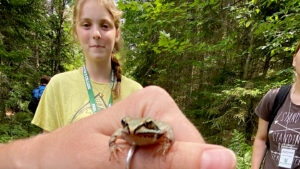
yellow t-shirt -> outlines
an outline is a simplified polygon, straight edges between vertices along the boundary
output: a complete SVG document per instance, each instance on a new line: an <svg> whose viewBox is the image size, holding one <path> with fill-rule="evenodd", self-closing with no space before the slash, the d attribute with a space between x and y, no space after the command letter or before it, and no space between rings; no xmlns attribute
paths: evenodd
<svg viewBox="0 0 300 169"><path fill-rule="evenodd" d="M93 114L90 104L82 69L78 69L76 70L67 72L56 75L51 79L44 92L38 106L34 117L32 123L38 126L47 131L52 131L56 129L83 118ZM108 102L111 95L111 90L110 83L98 83L91 80L93 91L98 110L102 110L107 108ZM122 75L122 79L120 91L120 96L116 99L113 100L113 104L125 98L137 90L142 89L142 86L138 83Z"/></svg>

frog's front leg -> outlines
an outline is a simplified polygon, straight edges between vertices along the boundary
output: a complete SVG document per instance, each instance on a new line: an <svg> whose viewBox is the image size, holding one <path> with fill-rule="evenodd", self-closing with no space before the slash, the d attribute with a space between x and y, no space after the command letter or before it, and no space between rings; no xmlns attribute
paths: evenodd
<svg viewBox="0 0 300 169"><path fill-rule="evenodd" d="M116 130L112 135L109 140L110 157L110 161L111 160L113 155L117 160L117 151L122 151L121 146L116 143L117 139L123 138L122 135L122 130L124 129L120 128Z"/></svg>
<svg viewBox="0 0 300 169"><path fill-rule="evenodd" d="M175 138L174 137L174 132L171 126L166 126L162 129L163 131L163 136L162 136L160 141L159 142L160 146L157 152L160 152L163 156L168 152L171 147L171 146L174 142Z"/></svg>

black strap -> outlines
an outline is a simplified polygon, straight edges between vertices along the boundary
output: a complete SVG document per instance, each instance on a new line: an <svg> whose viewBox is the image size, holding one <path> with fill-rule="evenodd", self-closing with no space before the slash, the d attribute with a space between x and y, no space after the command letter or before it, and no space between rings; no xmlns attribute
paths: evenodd
<svg viewBox="0 0 300 169"><path fill-rule="evenodd" d="M268 126L267 134L268 134L270 129L271 125L275 118L279 109L280 109L284 102L291 88L292 84L288 85L285 85L280 88L278 93L277 94L273 105L272 110L270 114L270 118ZM269 140L268 138L266 143L268 150L270 147L270 145Z"/></svg>

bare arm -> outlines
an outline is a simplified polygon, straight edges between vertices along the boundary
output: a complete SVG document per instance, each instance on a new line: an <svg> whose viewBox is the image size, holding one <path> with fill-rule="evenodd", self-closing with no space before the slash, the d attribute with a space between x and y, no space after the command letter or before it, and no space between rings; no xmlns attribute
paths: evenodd
<svg viewBox="0 0 300 169"><path fill-rule="evenodd" d="M40 167L36 164L39 164L41 152L39 151L43 146L43 142L41 142L42 135L40 135L35 137L27 139L18 140L7 144L0 144L0 168L11 169L28 169L26 168L36 169Z"/></svg>
<svg viewBox="0 0 300 169"><path fill-rule="evenodd" d="M126 99L117 103L108 109L46 134L42 134L32 138L17 141L4 145L0 145L0 168L11 169L77 169L81 168L96 169L121 169L125 168L125 160L127 151L118 152L118 159L109 161L110 152L108 143L111 135L115 130L121 126L120 122L121 118L127 115L138 117L144 116L148 116L162 120L173 126L175 137L175 142L166 156L156 155L152 147L139 148L136 152L132 162L132 169L142 168L146 169L161 168L165 168L180 169L184 168L195 169L201 168L220 169L234 169L236 164L236 159L232 151L221 146L206 144L198 131L192 124L182 113L170 96L163 90L157 87L148 87L133 94ZM123 150L128 150L129 146Z"/></svg>
<svg viewBox="0 0 300 169"><path fill-rule="evenodd" d="M253 152L252 156L251 169L259 169L262 161L263 160L266 149L267 132L268 124L269 122L266 121L260 118L259 117L258 128L254 142L253 147Z"/></svg>

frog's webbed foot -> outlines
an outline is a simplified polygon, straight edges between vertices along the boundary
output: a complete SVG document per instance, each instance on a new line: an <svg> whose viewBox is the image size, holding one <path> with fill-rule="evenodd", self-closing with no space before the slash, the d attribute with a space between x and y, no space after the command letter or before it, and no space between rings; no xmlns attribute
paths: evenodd
<svg viewBox="0 0 300 169"><path fill-rule="evenodd" d="M116 159L118 159L117 154L118 151L122 152L122 147L123 147L125 146L119 143L116 143L117 139L122 138L121 133L121 129L119 129L115 131L111 137L109 141L110 156L109 160L110 160L114 157Z"/></svg>
<svg viewBox="0 0 300 169"><path fill-rule="evenodd" d="M163 129L165 130L164 134L161 139L161 141L159 141L159 146L157 152L158 153L162 154L164 156L169 150L174 142L174 136L173 129L170 127L165 128L167 129Z"/></svg>
<svg viewBox="0 0 300 169"><path fill-rule="evenodd" d="M122 149L126 146L122 144L113 143L115 144L110 145L110 156L109 160L112 160L112 158L118 159L117 152L120 151L118 152L123 152Z"/></svg>
<svg viewBox="0 0 300 169"><path fill-rule="evenodd" d="M168 152L172 145L174 141L174 140L167 138L165 138L164 141L160 142L156 153L161 154L164 156L165 156L167 152Z"/></svg>
<svg viewBox="0 0 300 169"><path fill-rule="evenodd" d="M156 122L161 126L160 130L161 130L163 135L160 137L158 141L159 145L155 154L154 155L158 154L162 154L164 157L166 154L170 149L175 140L173 128L170 126L166 124L161 122Z"/></svg>

